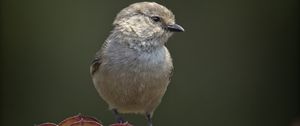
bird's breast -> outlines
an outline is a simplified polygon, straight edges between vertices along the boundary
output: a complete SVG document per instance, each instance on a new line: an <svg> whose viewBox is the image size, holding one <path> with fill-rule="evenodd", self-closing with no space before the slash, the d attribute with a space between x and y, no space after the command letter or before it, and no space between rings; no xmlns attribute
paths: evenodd
<svg viewBox="0 0 300 126"><path fill-rule="evenodd" d="M137 51L135 50L126 48L126 49L122 48L115 50L112 52L107 52L106 57L103 62L105 66L101 68L108 68L109 71L114 72L117 74L127 74L131 73L132 74L136 74L148 76L159 76L165 74L167 74L172 68L172 63L170 55L166 47L161 47L149 52Z"/></svg>

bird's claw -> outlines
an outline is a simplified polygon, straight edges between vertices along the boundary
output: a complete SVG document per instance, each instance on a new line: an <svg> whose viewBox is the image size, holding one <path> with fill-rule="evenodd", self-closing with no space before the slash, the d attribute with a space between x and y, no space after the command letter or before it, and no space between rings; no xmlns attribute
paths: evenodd
<svg viewBox="0 0 300 126"><path fill-rule="evenodd" d="M133 125L127 122L122 122L124 123L118 123L112 124L109 126L133 126Z"/></svg>

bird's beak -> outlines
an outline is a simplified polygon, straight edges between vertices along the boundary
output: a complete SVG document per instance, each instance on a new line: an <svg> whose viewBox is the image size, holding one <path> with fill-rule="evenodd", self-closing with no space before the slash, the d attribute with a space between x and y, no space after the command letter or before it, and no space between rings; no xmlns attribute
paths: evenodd
<svg viewBox="0 0 300 126"><path fill-rule="evenodd" d="M173 24L171 25L167 25L167 30L171 31L172 32L184 32L184 28L181 26L177 24Z"/></svg>

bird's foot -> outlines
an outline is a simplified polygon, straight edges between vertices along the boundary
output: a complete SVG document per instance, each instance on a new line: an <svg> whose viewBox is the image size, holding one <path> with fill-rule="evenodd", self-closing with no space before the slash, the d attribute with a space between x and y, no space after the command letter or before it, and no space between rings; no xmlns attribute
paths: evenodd
<svg viewBox="0 0 300 126"><path fill-rule="evenodd" d="M148 124L148 126L153 126L152 123L152 118L150 113L148 113L147 112L146 117Z"/></svg>
<svg viewBox="0 0 300 126"><path fill-rule="evenodd" d="M151 122L147 124L149 125L147 126L153 126Z"/></svg>
<svg viewBox="0 0 300 126"><path fill-rule="evenodd" d="M112 109L112 111L116 118L117 124L122 124L126 122L122 117L123 116L120 116L118 111L116 110L118 109Z"/></svg>
<svg viewBox="0 0 300 126"><path fill-rule="evenodd" d="M125 123L118 123L112 124L109 126L133 126L133 125L127 122L123 122Z"/></svg>
<svg viewBox="0 0 300 126"><path fill-rule="evenodd" d="M118 115L116 118L117 123L122 124L127 122L122 118L122 117Z"/></svg>

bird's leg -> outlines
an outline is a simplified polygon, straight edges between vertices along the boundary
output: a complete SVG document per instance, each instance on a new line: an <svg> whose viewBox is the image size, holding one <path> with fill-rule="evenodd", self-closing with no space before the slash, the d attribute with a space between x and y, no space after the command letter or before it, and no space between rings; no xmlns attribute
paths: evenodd
<svg viewBox="0 0 300 126"><path fill-rule="evenodd" d="M118 111L116 110L118 109L112 109L113 113L116 118L117 123L125 123L124 119L120 116Z"/></svg>
<svg viewBox="0 0 300 126"><path fill-rule="evenodd" d="M150 116L153 116L149 113L146 113L146 117L148 124L148 126L152 126L152 117Z"/></svg>

